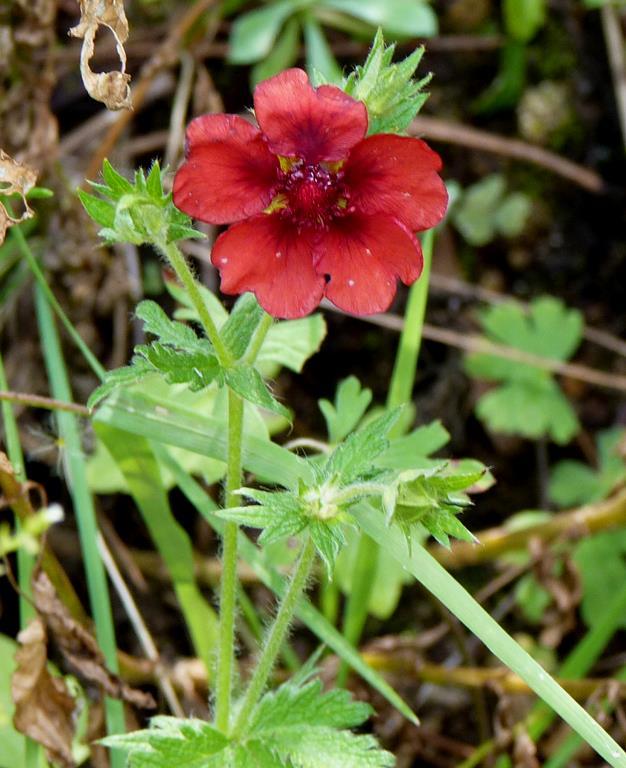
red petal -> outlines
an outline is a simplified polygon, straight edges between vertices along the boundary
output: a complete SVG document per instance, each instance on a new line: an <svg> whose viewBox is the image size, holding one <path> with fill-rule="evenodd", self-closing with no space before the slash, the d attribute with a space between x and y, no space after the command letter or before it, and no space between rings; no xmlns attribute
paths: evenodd
<svg viewBox="0 0 626 768"><path fill-rule="evenodd" d="M365 136L368 122L366 106L334 86L325 85L315 89L311 86L304 70L294 68L285 71L259 84L254 91L254 101L256 118L273 151L280 155L301 158L311 164L323 161L337 161L345 158L349 150Z"/></svg>
<svg viewBox="0 0 626 768"><path fill-rule="evenodd" d="M406 226L393 217L384 215L370 216L356 214L335 221L324 235L316 249L317 258L316 268L319 273L331 275L324 295L342 310L358 315L382 312L388 308L396 293L396 277L406 284L414 282L421 274L423 263L421 248L418 240Z"/></svg>
<svg viewBox="0 0 626 768"><path fill-rule="evenodd" d="M314 236L313 230L304 230L299 233L290 220L278 215L263 214L232 226L219 236L213 248L211 261L221 272L221 290L228 294L238 294L248 291L253 291L261 305L273 317L292 318L308 315L319 303L324 291L324 278L316 273L313 264L313 252L311 238L306 236L308 231Z"/></svg>
<svg viewBox="0 0 626 768"><path fill-rule="evenodd" d="M241 117L233 115L205 115L192 121L188 127L186 137L186 160L174 177L173 198L177 207L195 218L214 224L222 224L241 220L264 210L272 199L279 171L279 161L270 151L260 131Z"/></svg>
<svg viewBox="0 0 626 768"><path fill-rule="evenodd" d="M386 213L397 217L411 229L419 231L432 227L440 222L446 211L448 196L445 186L437 172L441 167L441 157L419 139L388 134L378 134L365 139L353 148L344 169L345 181L350 193L350 203L358 211L369 214Z"/></svg>

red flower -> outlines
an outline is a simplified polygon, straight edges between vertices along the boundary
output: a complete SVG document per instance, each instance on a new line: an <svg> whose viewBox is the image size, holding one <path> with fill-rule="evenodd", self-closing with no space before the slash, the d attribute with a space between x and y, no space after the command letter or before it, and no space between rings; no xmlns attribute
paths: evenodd
<svg viewBox="0 0 626 768"><path fill-rule="evenodd" d="M395 294L397 277L408 286L420 276L423 262L420 244L413 232L433 227L443 218L447 203L446 188L437 173L442 165L439 156L419 139L387 134L366 137L368 122L366 106L332 85L313 88L303 70L290 69L258 85L253 95L258 128L236 115L206 115L193 120L187 129L186 160L175 176L173 194L176 206L197 219L214 224L234 224L216 239L211 260L221 273L221 289L228 294L254 292L260 304L274 317L293 318L309 314L325 296L347 313L366 314L387 310Z"/></svg>

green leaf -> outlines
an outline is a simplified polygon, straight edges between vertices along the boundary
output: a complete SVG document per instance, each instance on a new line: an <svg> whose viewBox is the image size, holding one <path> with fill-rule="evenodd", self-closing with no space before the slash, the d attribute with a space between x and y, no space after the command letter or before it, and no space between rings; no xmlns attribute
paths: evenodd
<svg viewBox="0 0 626 768"><path fill-rule="evenodd" d="M349 485L363 476L372 475L374 461L388 448L389 442L386 436L398 418L400 412L399 408L386 413L372 421L360 430L351 434L346 440L338 445L328 459L322 470L324 476L330 480L335 479L343 485Z"/></svg>
<svg viewBox="0 0 626 768"><path fill-rule="evenodd" d="M301 372L305 362L319 349L326 335L326 324L322 315L315 314L304 318L294 320L275 322L269 330L264 341L257 359L260 367L264 369L269 365L273 366L277 364L288 368L296 372Z"/></svg>
<svg viewBox="0 0 626 768"><path fill-rule="evenodd" d="M162 343L178 347L182 350L198 350L206 353L211 350L211 346L207 339L200 340L192 328L182 323L170 320L162 308L155 301L145 300L138 304L135 311L136 316L143 321L145 331L158 337Z"/></svg>
<svg viewBox="0 0 626 768"><path fill-rule="evenodd" d="M224 370L224 377L228 386L243 398L262 408L278 414L291 421L290 412L273 397L259 372L250 365L238 364L230 368Z"/></svg>
<svg viewBox="0 0 626 768"><path fill-rule="evenodd" d="M501 50L498 74L492 82L471 105L472 111L478 114L488 114L515 107L519 103L526 81L527 53L525 45L513 39L509 40Z"/></svg>
<svg viewBox="0 0 626 768"><path fill-rule="evenodd" d="M211 758L225 750L229 743L227 737L206 722L196 719L181 719L163 716L152 718L149 729L107 737L100 742L106 746L129 750L128 761L129 768L170 768L177 766L188 768L205 768L218 764L213 762Z"/></svg>
<svg viewBox="0 0 626 768"><path fill-rule="evenodd" d="M368 0L364 2L360 0L324 0L324 6L350 15L367 22L374 27L381 27L383 31L394 37L431 37L437 34L438 28L437 16L432 8L422 0Z"/></svg>
<svg viewBox="0 0 626 768"><path fill-rule="evenodd" d="M483 245L491 241L496 233L496 217L505 190L506 184L503 174L492 174L467 188L462 194L461 200L455 206L451 214L454 225L469 244L477 246Z"/></svg>
<svg viewBox="0 0 626 768"><path fill-rule="evenodd" d="M300 8L307 4L307 0L282 0L238 16L232 25L229 43L230 49L228 58L231 63L238 64L248 64L256 62L270 54L280 31L286 20Z"/></svg>
<svg viewBox="0 0 626 768"><path fill-rule="evenodd" d="M239 359L244 355L255 332L265 313L252 293L247 293L242 295L235 304L227 320L221 328L220 333L222 339L235 358Z"/></svg>
<svg viewBox="0 0 626 768"><path fill-rule="evenodd" d="M306 59L307 71L311 80L314 81L317 73L321 74L325 82L339 85L342 80L342 71L328 43L320 25L312 14L307 14L304 21L304 32L306 48Z"/></svg>
<svg viewBox="0 0 626 768"><path fill-rule="evenodd" d="M87 408L92 409L100 402L119 388L133 384L139 381L145 376L153 371L146 361L142 363L138 361L131 366L127 366L107 372L104 380L90 395L87 401Z"/></svg>
<svg viewBox="0 0 626 768"><path fill-rule="evenodd" d="M549 494L552 501L562 507L591 503L604 499L621 483L626 479L626 463L618 451L618 447L626 434L623 428L616 427L599 433L597 440L597 451L599 467L595 470L581 462L570 460L561 461L552 470L549 487Z"/></svg>
<svg viewBox="0 0 626 768"><path fill-rule="evenodd" d="M78 190L77 194L87 213L94 221L104 227L111 228L114 226L115 216L115 207L109 202L95 196L91 195L83 190Z"/></svg>
<svg viewBox="0 0 626 768"><path fill-rule="evenodd" d="M357 66L344 81L343 88L345 92L366 104L368 112L368 134L383 133L400 133L404 131L427 99L427 95L421 90L431 79L430 74L420 80L412 79L423 56L424 48L420 47L401 62L392 63L395 45L385 47L382 31L378 29L372 47L363 66Z"/></svg>
<svg viewBox="0 0 626 768"><path fill-rule="evenodd" d="M613 531L602 532L584 539L576 545L573 557L581 575L583 594L581 605L581 614L587 626L592 627L603 618L618 585L626 583L626 528ZM621 619L620 625L626 628L626 614Z"/></svg>
<svg viewBox="0 0 626 768"><path fill-rule="evenodd" d="M325 399L318 400L318 404L326 422L330 443L338 443L354 430L364 415L371 402L372 394L371 389L363 388L356 377L350 376L339 383L336 391L334 404Z"/></svg>
<svg viewBox="0 0 626 768"><path fill-rule="evenodd" d="M312 519L307 527L312 540L326 568L328 578L332 578L332 574L334 569L336 559L340 551L345 545L345 536L340 522L336 521L327 521Z"/></svg>
<svg viewBox="0 0 626 768"><path fill-rule="evenodd" d="M276 690L265 695L259 704L244 738L262 744L281 761L281 765L294 768L384 768L395 764L395 760L391 754L380 749L372 736L356 735L344 729L358 726L368 718L372 710L367 704L352 701L349 692L338 689L324 694L319 679L299 684L289 681Z"/></svg>
<svg viewBox="0 0 626 768"><path fill-rule="evenodd" d="M288 18L270 51L265 57L254 66L251 72L251 82L253 86L264 80L269 78L290 67L296 62L299 53L300 39L300 23L297 17Z"/></svg>
<svg viewBox="0 0 626 768"><path fill-rule="evenodd" d="M403 470L433 467L437 460L427 458L449 442L450 436L439 420L426 425L421 426L408 435L392 439L389 446L376 461L377 466Z"/></svg>
<svg viewBox="0 0 626 768"><path fill-rule="evenodd" d="M504 26L508 35L523 43L529 42L544 24L546 19L546 5L545 0L504 0L503 7Z"/></svg>
<svg viewBox="0 0 626 768"><path fill-rule="evenodd" d="M502 386L491 390L479 400L476 409L477 415L493 430L535 438L547 436L560 443L567 443L580 428L575 413L550 373L534 366L483 354L477 354L466 357L466 368L470 375L488 380L502 382ZM489 339L495 342L513 347L535 355L560 360L568 360L580 343L583 327L582 315L578 311L568 309L558 300L548 296L533 300L528 312L515 303L504 303L490 308L481 314L480 321Z"/></svg>
<svg viewBox="0 0 626 768"><path fill-rule="evenodd" d="M184 352L179 349L153 342L150 346L144 346L136 347L136 354L149 363L152 371L160 373L169 384L183 383L188 385L192 391L197 391L206 387L217 377L221 370L217 358L213 353L197 352Z"/></svg>
<svg viewBox="0 0 626 768"><path fill-rule="evenodd" d="M494 221L494 225L499 234L507 238L514 238L522 234L525 228L533 207L532 199L527 195L521 192L515 192L507 196L502 202L495 214Z"/></svg>
<svg viewBox="0 0 626 768"><path fill-rule="evenodd" d="M102 176L105 182L111 192L118 196L133 192L133 185L112 166L109 160L105 158L103 162L102 172ZM99 185L99 189L103 189L103 185Z"/></svg>

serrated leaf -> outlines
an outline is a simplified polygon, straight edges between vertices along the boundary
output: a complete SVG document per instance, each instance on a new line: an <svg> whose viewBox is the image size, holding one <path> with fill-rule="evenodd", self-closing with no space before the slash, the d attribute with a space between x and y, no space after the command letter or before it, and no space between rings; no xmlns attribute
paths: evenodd
<svg viewBox="0 0 626 768"><path fill-rule="evenodd" d="M224 342L233 355L235 359L241 358L246 351L255 332L265 313L252 293L245 293L236 302L228 318L220 330L220 334Z"/></svg>
<svg viewBox="0 0 626 768"><path fill-rule="evenodd" d="M224 375L227 385L244 399L252 403L282 416L291 421L290 412L273 397L259 372L254 368L247 365L239 364L224 370Z"/></svg>
<svg viewBox="0 0 626 768"><path fill-rule="evenodd" d="M363 476L372 473L374 461L386 450L389 444L387 435L399 416L399 408L383 414L358 431L353 433L333 451L322 470L324 476L330 480L336 479L343 485L348 485Z"/></svg>
<svg viewBox="0 0 626 768"><path fill-rule="evenodd" d="M144 300L137 305L135 312L136 316L143 321L145 331L158 337L162 343L178 347L183 350L192 350L211 351L211 346L207 339L200 340L192 328L182 323L170 320L164 311L156 302L149 300Z"/></svg>
<svg viewBox="0 0 626 768"><path fill-rule="evenodd" d="M355 428L362 418L370 404L372 399L372 393L370 389L361 387L359 380L355 376L350 376L339 383L336 391L334 404L325 399L318 400L318 404L326 421L330 442L334 444L339 442Z"/></svg>
<svg viewBox="0 0 626 768"><path fill-rule="evenodd" d="M575 546L573 557L581 576L583 595L581 606L582 616L587 626L592 627L606 616L607 608L615 594L616 586L626 583L626 529L622 528L617 530L602 532L584 539ZM626 628L626 615L620 625Z"/></svg>
<svg viewBox="0 0 626 768"><path fill-rule="evenodd" d="M427 425L423 425L415 430L411 434L392 439L389 446L376 461L377 466L403 470L433 466L433 460L428 457L433 453L443 447L449 440L450 436L439 420Z"/></svg>
<svg viewBox="0 0 626 768"><path fill-rule="evenodd" d="M345 544L345 537L340 523L311 519L307 527L312 540L326 568L328 578L331 578L333 572L336 559L340 551Z"/></svg>
<svg viewBox="0 0 626 768"><path fill-rule="evenodd" d="M101 401L107 397L116 389L121 386L132 384L140 380L152 370L146 363L127 366L107 372L105 379L90 395L87 402L87 408L92 409Z"/></svg>
<svg viewBox="0 0 626 768"><path fill-rule="evenodd" d="M257 708L245 738L266 745L282 764L291 768L383 768L394 765L395 761L390 753L381 751L374 737L355 735L345 729L360 725L369 715L372 709L366 704L352 701L348 692L340 690L323 693L321 684L317 679L300 686L288 682L275 691L265 695Z"/></svg>
<svg viewBox="0 0 626 768"><path fill-rule="evenodd" d="M163 375L166 381L171 384L188 384L192 391L199 391L213 382L220 372L221 368L216 356L210 352L186 352L155 342L149 346L136 347L136 354L146 360L153 370Z"/></svg>
<svg viewBox="0 0 626 768"><path fill-rule="evenodd" d="M216 754L224 751L229 744L228 740L222 733L206 722L195 719L182 719L160 716L152 719L151 728L126 734L106 737L101 743L113 748L117 747L129 750L128 761L130 768L171 768L177 766L188 768L206 768L214 763L209 762Z"/></svg>
<svg viewBox="0 0 626 768"><path fill-rule="evenodd" d="M95 222L106 228L112 228L115 220L115 207L110 203L106 201L89 194L82 190L78 190L77 193L81 202L87 213Z"/></svg>
<svg viewBox="0 0 626 768"><path fill-rule="evenodd" d="M120 196L129 193L133 191L133 185L111 165L108 159L105 158L103 162L102 171L102 176L110 191L115 195Z"/></svg>

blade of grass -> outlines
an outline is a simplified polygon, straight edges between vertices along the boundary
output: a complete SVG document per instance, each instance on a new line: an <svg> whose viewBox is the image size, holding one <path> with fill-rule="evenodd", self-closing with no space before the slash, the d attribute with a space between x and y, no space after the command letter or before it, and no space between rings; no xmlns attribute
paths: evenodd
<svg viewBox="0 0 626 768"><path fill-rule="evenodd" d="M69 412L57 412L55 416L59 431L67 450L64 468L74 507L78 528L90 602L95 622L97 639L110 671L118 671L117 652L110 600L104 567L97 548L97 530L93 500L88 487L79 426L76 416ZM35 288L36 312L44 359L53 396L57 399L68 402L72 402L72 394L55 321L44 290L38 284ZM125 731L123 703L106 697L105 705L108 734L121 733ZM125 757L123 753L111 754L112 768L123 768Z"/></svg>
<svg viewBox="0 0 626 768"><path fill-rule="evenodd" d="M392 409L411 401L414 385L428 295L430 271L434 241L434 231L430 230L423 236L423 255L424 263L422 276L410 287L404 319L404 323L399 342L386 404L388 409ZM354 646L358 645L368 615L374 580L370 574L375 573L380 553L377 543L363 533L359 539L357 553L355 558L351 582L352 586L346 601L343 623L343 635ZM337 680L338 685L345 686L348 668L343 663L340 668ZM398 435L398 425L394 425L389 436Z"/></svg>
<svg viewBox="0 0 626 768"><path fill-rule="evenodd" d="M462 622L502 661L519 676L614 768L626 768L626 754L621 748L584 709L555 682L530 655L521 648L518 644L422 546L415 545L409 553L404 534L395 526L387 527L381 513L362 503L355 516L364 530L433 594Z"/></svg>
<svg viewBox="0 0 626 768"><path fill-rule="evenodd" d="M96 433L116 463L140 512L172 579L173 587L196 653L205 665L209 681L213 679L218 632L218 617L207 602L196 584L192 545L187 534L173 516L167 493L163 486L160 470L150 445L147 440L102 424L97 424L95 428Z"/></svg>
<svg viewBox="0 0 626 768"><path fill-rule="evenodd" d="M16 418L11 403L4 401L0 405L4 427L4 432L8 457L12 465L17 480L21 483L27 481L23 455ZM34 557L23 548L17 550L18 581L20 589L19 607L20 615L20 627L24 628L35 613L32 604L27 598L31 591L31 579L34 566ZM28 737L24 737L25 761L26 768L38 768L42 765L48 765L38 744ZM0 389L5 390L9 389L2 357L0 353ZM19 529L20 521L16 514L15 519L15 527Z"/></svg>
<svg viewBox="0 0 626 768"><path fill-rule="evenodd" d="M49 286L43 273L19 225L10 229L9 234L14 240L25 259L35 279L38 288L42 291L50 305L61 321L72 340L98 378L102 380L105 375L105 370L83 340L69 319L57 300Z"/></svg>
<svg viewBox="0 0 626 768"><path fill-rule="evenodd" d="M309 601L302 599L297 612L298 616L318 638L349 664L357 673L408 719L415 723L417 719L408 706L382 676L365 663L358 653ZM159 459L172 473L180 489L212 527L220 534L225 522L213 514L217 507L215 503L204 490L178 463L163 446L154 445L155 452ZM258 548L246 535L239 532L239 550L243 558L254 570L262 582L278 596L282 597L285 587L284 578L273 566L263 551Z"/></svg>

